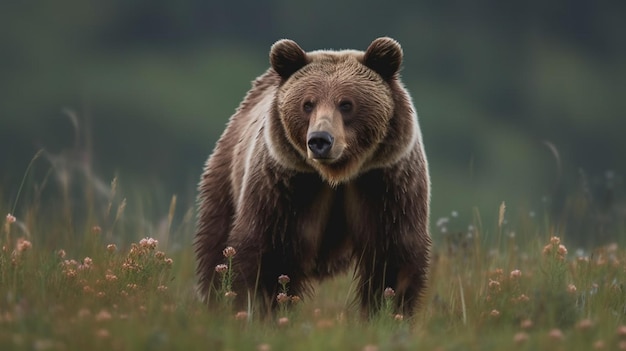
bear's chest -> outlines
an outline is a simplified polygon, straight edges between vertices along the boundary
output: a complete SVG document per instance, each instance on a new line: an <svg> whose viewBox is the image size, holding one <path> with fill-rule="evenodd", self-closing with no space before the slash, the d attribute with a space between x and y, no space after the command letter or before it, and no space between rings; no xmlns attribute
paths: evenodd
<svg viewBox="0 0 626 351"><path fill-rule="evenodd" d="M303 265L304 270L313 275L323 276L335 273L339 270L343 270L349 262L351 257L351 244L352 236L349 229L348 204L351 200L347 198L346 186L341 185L333 189L328 185L311 177L308 182L303 181L294 189L291 206L292 212L288 219L288 226L292 234L291 238L295 241L295 247Z"/></svg>

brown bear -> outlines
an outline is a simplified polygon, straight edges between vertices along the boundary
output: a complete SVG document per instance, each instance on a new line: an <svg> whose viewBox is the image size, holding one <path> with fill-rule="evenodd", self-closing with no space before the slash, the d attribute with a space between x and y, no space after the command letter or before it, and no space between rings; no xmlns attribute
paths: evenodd
<svg viewBox="0 0 626 351"><path fill-rule="evenodd" d="M271 47L270 58L271 68L253 82L253 86L229 122L205 166L199 187L197 231L194 244L198 263L199 293L205 301L218 288L221 280L216 275L215 266L225 262L221 250L230 245L237 250L232 263L234 276L232 285L239 307L245 308L252 300L261 312L267 312L277 306L278 276L285 274L290 277L289 294L301 296L311 292L311 283L346 271L354 266L358 302L364 315L371 315L383 306L385 288L395 289L394 312L408 316L412 315L426 286L431 242L429 231L430 181L421 133L412 100L398 77L403 55L400 44L391 38L378 38L371 43L365 52L352 50L304 52L293 40L280 40Z"/></svg>

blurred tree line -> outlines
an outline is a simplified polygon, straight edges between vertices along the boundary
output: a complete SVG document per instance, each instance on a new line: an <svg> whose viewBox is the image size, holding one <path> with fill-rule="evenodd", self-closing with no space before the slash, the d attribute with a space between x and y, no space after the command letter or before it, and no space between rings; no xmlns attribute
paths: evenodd
<svg viewBox="0 0 626 351"><path fill-rule="evenodd" d="M504 200L514 207L540 212L549 201L550 210L568 209L572 213L594 206L622 214L622 232L624 215L623 188L626 112L626 3L579 1L469 2L455 1L433 2L397 0L319 1L251 0L215 1L114 0L104 1L61 0L62 1L0 2L0 191L6 200L13 199L24 170L37 149L45 148L45 159L57 174L63 166L82 173L87 167L105 183L118 174L122 182L166 198L176 192L185 203L192 203L202 165L231 115L254 79L268 67L268 49L277 38L293 38L306 50L325 48L365 49L375 37L386 35L401 41L405 54L403 78L417 106L433 176L433 216L442 216L453 210L471 217L473 207L495 214L499 203Z"/></svg>

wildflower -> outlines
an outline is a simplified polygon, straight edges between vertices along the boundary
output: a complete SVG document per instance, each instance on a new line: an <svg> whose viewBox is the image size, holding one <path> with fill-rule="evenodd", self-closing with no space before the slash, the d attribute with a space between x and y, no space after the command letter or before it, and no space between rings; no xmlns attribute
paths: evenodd
<svg viewBox="0 0 626 351"><path fill-rule="evenodd" d="M226 292L224 296L227 298L231 299L236 297L237 295L237 293L232 291L227 291L229 292Z"/></svg>
<svg viewBox="0 0 626 351"><path fill-rule="evenodd" d="M436 222L436 226L439 227L443 227L449 222L449 218L447 217L440 217Z"/></svg>
<svg viewBox="0 0 626 351"><path fill-rule="evenodd" d="M577 289L575 285L573 284L569 284L567 287L567 291L572 294L576 293Z"/></svg>
<svg viewBox="0 0 626 351"><path fill-rule="evenodd" d="M173 263L173 259L169 258L166 258L164 261L166 265L171 266Z"/></svg>
<svg viewBox="0 0 626 351"><path fill-rule="evenodd" d="M524 319L524 320L520 322L520 327L523 329L528 329L532 328L534 322L529 319Z"/></svg>
<svg viewBox="0 0 626 351"><path fill-rule="evenodd" d="M10 225L11 224L15 223L16 221L16 217L15 217L11 214L7 214L6 219L6 223Z"/></svg>
<svg viewBox="0 0 626 351"><path fill-rule="evenodd" d="M18 254L19 253L23 252L31 248L32 246L31 242L22 238L18 239L16 246Z"/></svg>
<svg viewBox="0 0 626 351"><path fill-rule="evenodd" d="M93 261L90 257L85 257L83 260L83 265L88 266L86 267L90 267L92 265Z"/></svg>
<svg viewBox="0 0 626 351"><path fill-rule="evenodd" d="M98 329L95 334L96 334L96 337L103 339L111 337L110 336L110 332L106 329Z"/></svg>
<svg viewBox="0 0 626 351"><path fill-rule="evenodd" d="M165 292L168 288L168 287L164 285L160 285L157 287L157 291L161 292Z"/></svg>
<svg viewBox="0 0 626 351"><path fill-rule="evenodd" d="M491 280L490 278L488 285L489 289L497 292L498 291L500 290L500 282L499 282L496 280Z"/></svg>
<svg viewBox="0 0 626 351"><path fill-rule="evenodd" d="M70 278L74 278L78 275L77 274L76 270L72 269L69 269L64 272L66 276L66 277Z"/></svg>
<svg viewBox="0 0 626 351"><path fill-rule="evenodd" d="M101 321L107 321L112 319L112 315L107 311L103 309L95 316L95 320L100 322Z"/></svg>
<svg viewBox="0 0 626 351"><path fill-rule="evenodd" d="M283 274L278 277L278 283L284 286L290 282L290 280L289 276Z"/></svg>
<svg viewBox="0 0 626 351"><path fill-rule="evenodd" d="M549 338L553 339L554 340L563 340L564 338L564 336L561 330L557 328L550 330L550 332L548 334Z"/></svg>
<svg viewBox="0 0 626 351"><path fill-rule="evenodd" d="M551 237L550 242L552 245L556 246L560 244L560 238L556 236L552 236L554 237Z"/></svg>
<svg viewBox="0 0 626 351"><path fill-rule="evenodd" d="M390 287L386 287L383 293L384 298L389 299L395 297L395 290Z"/></svg>
<svg viewBox="0 0 626 351"><path fill-rule="evenodd" d="M102 298L106 296L106 293L101 291L96 294L96 295L98 298Z"/></svg>
<svg viewBox="0 0 626 351"><path fill-rule="evenodd" d="M114 252L117 250L117 246L114 244L108 244L106 248L109 253L113 253Z"/></svg>
<svg viewBox="0 0 626 351"><path fill-rule="evenodd" d="M248 316L248 313L245 311L241 311L236 313L235 318L237 320L247 320Z"/></svg>
<svg viewBox="0 0 626 351"><path fill-rule="evenodd" d="M622 337L626 336L626 325L621 325L617 328L617 332L618 336Z"/></svg>
<svg viewBox="0 0 626 351"><path fill-rule="evenodd" d="M61 249L57 251L57 256L62 259L64 259L66 257L66 253L65 250Z"/></svg>
<svg viewBox="0 0 626 351"><path fill-rule="evenodd" d="M319 308L315 308L313 311L313 315L316 319L317 318L321 316L321 309Z"/></svg>
<svg viewBox="0 0 626 351"><path fill-rule="evenodd" d="M224 264L218 264L217 266L216 264L215 271L218 273L223 274L227 272L228 270L228 265Z"/></svg>
<svg viewBox="0 0 626 351"><path fill-rule="evenodd" d="M402 314L395 314L394 316L394 320L398 321L402 321L404 317Z"/></svg>
<svg viewBox="0 0 626 351"><path fill-rule="evenodd" d="M593 322L589 319L583 319L576 324L576 329L581 331L585 331L591 329L593 326Z"/></svg>
<svg viewBox="0 0 626 351"><path fill-rule="evenodd" d="M165 259L166 256L164 252L161 251L157 251L155 254L155 258L162 260Z"/></svg>
<svg viewBox="0 0 626 351"><path fill-rule="evenodd" d="M223 255L227 258L231 258L236 254L236 250L233 247L229 246L223 250Z"/></svg>
<svg viewBox="0 0 626 351"><path fill-rule="evenodd" d="M519 344L523 343L527 341L529 337L527 333L522 331L515 334L513 339L515 343Z"/></svg>
<svg viewBox="0 0 626 351"><path fill-rule="evenodd" d="M561 244L561 245L558 246L557 253L560 256L565 256L567 253L568 252L565 246Z"/></svg>
<svg viewBox="0 0 626 351"><path fill-rule="evenodd" d="M117 276L111 273L108 273L105 275L105 279L110 282L114 282L118 280Z"/></svg>
<svg viewBox="0 0 626 351"><path fill-rule="evenodd" d="M551 255L550 254L552 250L552 245L548 244L549 245L545 245L542 251L542 254L545 256Z"/></svg>
<svg viewBox="0 0 626 351"><path fill-rule="evenodd" d="M96 225L91 228L91 232L94 234L100 234L102 230L100 226L99 226Z"/></svg>
<svg viewBox="0 0 626 351"><path fill-rule="evenodd" d="M527 295L523 294L521 294L517 299L518 302L528 302L530 299Z"/></svg>
<svg viewBox="0 0 626 351"><path fill-rule="evenodd" d="M282 317L278 319L278 325L280 326L284 326L288 325L289 321L290 320L286 317Z"/></svg>
<svg viewBox="0 0 626 351"><path fill-rule="evenodd" d="M142 248L151 249L155 249L158 244L158 240L148 237L147 238L141 239L139 243L139 244Z"/></svg>
<svg viewBox="0 0 626 351"><path fill-rule="evenodd" d="M134 256L141 255L142 252L141 251L137 245L138 244L132 243L131 246L129 253L130 256Z"/></svg>
<svg viewBox="0 0 626 351"><path fill-rule="evenodd" d="M276 299L279 304L283 304L290 301L290 300L289 296L285 293L282 293L282 292L278 294Z"/></svg>
<svg viewBox="0 0 626 351"><path fill-rule="evenodd" d="M490 316L491 316L495 318L499 317L500 313L498 310L494 309L490 312Z"/></svg>
<svg viewBox="0 0 626 351"><path fill-rule="evenodd" d="M83 318L89 317L91 315L91 311L89 309L85 308L81 308L78 312L78 317L82 319Z"/></svg>
<svg viewBox="0 0 626 351"><path fill-rule="evenodd" d="M291 302L292 304L296 304L300 302L301 300L299 296L293 295L295 296L291 296Z"/></svg>
<svg viewBox="0 0 626 351"><path fill-rule="evenodd" d="M511 279L517 279L521 277L522 273L519 269L518 269L511 271L510 276Z"/></svg>

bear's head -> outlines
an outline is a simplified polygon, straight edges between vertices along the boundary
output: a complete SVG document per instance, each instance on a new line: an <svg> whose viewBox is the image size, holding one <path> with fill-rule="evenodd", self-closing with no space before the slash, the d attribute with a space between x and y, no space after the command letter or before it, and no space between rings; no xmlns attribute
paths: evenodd
<svg viewBox="0 0 626 351"><path fill-rule="evenodd" d="M334 51L321 50L306 53L292 40L280 40L272 46L270 54L270 65L280 81L273 104L272 114L268 128L270 151L281 163L299 171L317 171L323 179L334 186L352 179L365 170L384 166L394 161L408 149L415 138L416 119L409 96L398 79L403 55L400 45L392 38L378 38L371 43L365 52L352 50Z"/></svg>

